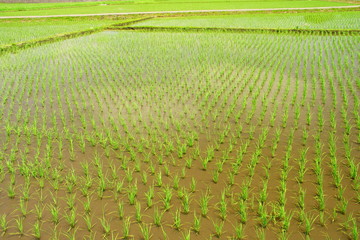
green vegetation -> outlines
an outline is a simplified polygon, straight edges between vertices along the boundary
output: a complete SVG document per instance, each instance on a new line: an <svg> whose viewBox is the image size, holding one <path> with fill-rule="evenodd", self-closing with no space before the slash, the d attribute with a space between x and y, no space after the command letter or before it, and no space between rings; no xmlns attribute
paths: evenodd
<svg viewBox="0 0 360 240"><path fill-rule="evenodd" d="M51 22L47 19L38 19L30 21L18 20L0 20L0 46L3 45L20 42L45 38L58 34L62 34L67 33L89 29L93 29L101 27L108 26L125 21L122 19L90 19L75 18L71 19L51 19Z"/></svg>
<svg viewBox="0 0 360 240"><path fill-rule="evenodd" d="M84 237L91 239L294 239L359 239L360 186L359 170L360 118L359 28L357 11L335 11L331 12L247 14L167 18L128 18L102 17L38 19L30 20L2 20L0 39L1 47L0 68L0 238L43 239L75 239ZM157 2L150 0L147 5L181 4L175 1ZM117 6L131 5L129 2L112 2ZM139 7L145 2L130 3ZM233 0L228 6L242 2ZM264 5L280 3L267 1ZM239 28L232 31L222 28Z"/></svg>
<svg viewBox="0 0 360 240"><path fill-rule="evenodd" d="M55 15L70 14L88 14L111 13L151 12L154 11L173 11L196 10L207 10L244 9L256 9L279 8L291 8L314 7L345 6L353 5L353 4L341 2L321 1L314 0L308 1L236 1L215 1L203 0L194 2L189 0L185 1L181 0L182 1L155 1L143 3L144 2L127 2L125 1L120 4L119 2L110 2L103 4L97 2L89 4L90 3L68 3L34 4L30 5L18 4L0 4L0 16L34 16Z"/></svg>
<svg viewBox="0 0 360 240"><path fill-rule="evenodd" d="M222 28L220 27L229 28L253 28L296 29L360 29L360 11L351 11L349 12L326 12L304 13L285 13L263 14L248 14L236 15L214 16L205 16L165 18L158 18L148 21L135 24L132 26L143 26L166 27L215 27Z"/></svg>
<svg viewBox="0 0 360 240"><path fill-rule="evenodd" d="M336 150L337 127L349 125L355 129L356 111L358 104L356 68L359 36L346 36L287 34L156 32L106 31L91 35L23 50L9 58L9 54L1 55L2 100L1 123L3 127L0 170L6 180L1 183L2 191L10 193L1 200L18 203L17 208L2 209L1 224L4 234L32 232L33 236L42 236L54 226L60 231L99 233L108 236L141 236L148 238L176 229L179 235L210 234L215 237L256 236L250 225L254 221L261 229L255 232L261 237L273 223L282 234L300 234L314 236L326 226L333 224L330 218L323 217L336 209L339 224L353 212L357 212L356 189L344 188L345 184L356 187L358 179L354 169L354 157L359 153L353 146L357 136L352 132L344 132L349 168L339 162L341 157ZM327 229L332 236L353 235L356 230L351 219L349 229L339 233L335 228ZM26 223L34 214L38 220L29 230ZM305 184L310 181L316 185L314 196ZM320 129L332 126L336 129L329 135ZM331 155L329 163L321 162L325 152ZM331 111L335 118L330 121L323 120ZM276 117L272 127L267 127L274 113ZM292 198L286 194L291 190L299 193ZM330 169L331 176L322 173L322 168ZM280 163L280 172L273 171L275 165ZM309 122L306 117L309 110L313 117ZM335 90L336 85L343 89L339 94ZM257 175L262 176L261 182L254 180ZM144 185L144 175L151 185ZM329 191L337 191L336 196L329 195ZM341 104L342 110L338 112L336 105ZM38 184L42 178L45 182L44 186ZM206 142L205 146L199 146L200 141ZM324 147L324 142L329 142L329 148ZM29 182L19 187L18 182ZM322 183L333 182L333 187ZM304 56L301 65L298 56ZM157 66L161 66L161 70L153 71ZM345 57L335 61L338 55ZM98 206L106 206L106 212ZM316 145L309 145L310 139ZM267 109L268 115L261 114Z"/></svg>
<svg viewBox="0 0 360 240"><path fill-rule="evenodd" d="M15 52L19 50L41 45L42 44L50 43L67 39L82 36L91 34L97 32L103 31L109 28L114 28L124 26L141 21L147 20L149 18L137 18L133 19L129 18L129 19L121 21L116 21L116 23L111 25L106 25L101 27L86 29L82 29L78 31L72 32L62 33L32 40L28 40L23 42L19 42L8 44L1 46L0 44L0 54L10 52ZM84 136L81 136L80 143L81 152L85 154L85 149L86 145L85 141ZM74 145L72 140L70 143L70 159L74 161ZM86 186L83 190L83 195L87 196L88 192L88 188ZM113 178L117 178L115 172L114 173L115 168L112 168ZM139 163L138 161L135 168L138 173L139 170ZM114 142L112 145L117 144L113 147L118 150L118 143ZM71 193L73 185L69 185L69 190ZM107 158L109 155L109 149L107 149L106 154ZM91 141L91 145L93 146L95 145L94 141L90 139ZM63 148L61 140L58 147ZM15 31L20 35L23 33L20 31ZM59 158L62 158L62 150ZM59 182L56 182L56 186L58 186ZM119 193L117 189L116 194ZM87 171L89 169L84 169ZM85 173L88 175L88 172Z"/></svg>

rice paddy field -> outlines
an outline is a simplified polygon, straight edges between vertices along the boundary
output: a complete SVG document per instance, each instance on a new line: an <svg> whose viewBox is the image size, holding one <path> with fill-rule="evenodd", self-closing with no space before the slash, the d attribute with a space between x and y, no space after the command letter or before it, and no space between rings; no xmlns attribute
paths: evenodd
<svg viewBox="0 0 360 240"><path fill-rule="evenodd" d="M360 178L359 174L360 138L360 69L360 38L357 11L341 12L247 14L240 15L154 18L130 26L150 26L158 31L145 31L122 28L105 30L86 35L63 39L0 53L0 239L289 239L359 239L360 213ZM130 19L55 19L45 20L2 20L0 43L15 44L19 41L32 41L61 33L120 23ZM250 28L244 32L192 31L177 31L157 29L164 26L187 27L215 27ZM334 33L323 31L276 32L259 32L252 28L291 28L301 25L306 30L339 29ZM305 19L329 19L324 21L309 20L304 27Z"/></svg>
<svg viewBox="0 0 360 240"><path fill-rule="evenodd" d="M15 43L28 41L40 39L53 36L57 34L61 34L74 32L89 29L94 29L112 25L120 23L124 20L132 19L130 17L121 19L120 17L112 19L85 19L72 18L64 19L53 19L49 22L47 19L25 20L21 19L8 21L7 19L0 20L0 46Z"/></svg>
<svg viewBox="0 0 360 240"><path fill-rule="evenodd" d="M252 14L230 15L208 16L177 17L169 18L155 18L151 20L135 24L132 26L174 27L207 27L230 28L256 28L261 29L265 28L282 29L360 29L360 11L346 11L344 12L330 12L284 13L266 13Z"/></svg>
<svg viewBox="0 0 360 240"><path fill-rule="evenodd" d="M217 10L240 9L258 9L281 8L325 7L344 6L356 5L356 3L345 1L339 2L335 1L313 0L254 0L250 1L244 0L226 0L228 1L216 0L211 1L209 0L152 0L118 1L88 2L67 2L49 3L45 0L39 0L43 3L36 4L10 3L6 2L0 4L0 16L40 16L70 14L89 14L112 13L150 12L155 11L177 11L200 10Z"/></svg>

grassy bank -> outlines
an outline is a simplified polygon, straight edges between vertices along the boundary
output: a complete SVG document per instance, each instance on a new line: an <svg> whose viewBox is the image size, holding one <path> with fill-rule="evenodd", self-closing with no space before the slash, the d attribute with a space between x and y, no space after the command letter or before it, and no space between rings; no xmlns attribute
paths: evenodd
<svg viewBox="0 0 360 240"><path fill-rule="evenodd" d="M88 6L80 6L66 8L66 12L63 8L55 8L57 9L50 8L39 10L34 9L26 11L4 11L0 12L0 16L31 16L54 15L61 15L65 12L68 14L88 14L111 13L145 12L158 11L207 10L211 10L215 9L219 10L232 9L256 9L279 8L290 8L313 7L345 6L353 5L348 3L331 2L325 1L263 1L265 2L255 1L246 2L240 1L221 2L211 1L207 2L203 1L193 3L185 2L186 3L173 2L138 3L108 4L99 4ZM5 9L6 7L0 5L0 9Z"/></svg>

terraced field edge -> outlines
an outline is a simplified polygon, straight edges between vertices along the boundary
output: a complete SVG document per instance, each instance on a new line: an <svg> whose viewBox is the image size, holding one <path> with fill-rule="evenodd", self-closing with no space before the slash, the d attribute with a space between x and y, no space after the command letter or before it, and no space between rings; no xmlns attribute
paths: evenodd
<svg viewBox="0 0 360 240"><path fill-rule="evenodd" d="M130 26L123 27L119 27L111 26L105 30L112 30L135 31L163 31L186 32L237 32L241 33L245 32L268 33L295 33L308 34L312 34L341 35L356 35L360 34L360 29L287 29L265 28L228 28L206 27L156 27L150 26L128 27Z"/></svg>
<svg viewBox="0 0 360 240"><path fill-rule="evenodd" d="M107 29L112 28L120 27L147 20L153 18L151 17L147 17L143 18L133 19L130 20L114 24L108 26L104 26L100 27L77 31L68 33L58 34L49 37L21 42L11 44L0 46L0 55L11 52L16 52L16 51L32 47L37 46L48 43L52 43L54 42L63 40L77 37L92 34L98 32L100 32Z"/></svg>

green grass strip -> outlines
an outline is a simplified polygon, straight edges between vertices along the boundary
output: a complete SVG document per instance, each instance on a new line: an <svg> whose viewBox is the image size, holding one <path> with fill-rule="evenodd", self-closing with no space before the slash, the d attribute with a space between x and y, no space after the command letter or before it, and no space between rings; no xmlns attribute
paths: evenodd
<svg viewBox="0 0 360 240"><path fill-rule="evenodd" d="M112 30L135 31L159 31L182 32L225 32L242 33L246 32L257 33L291 33L310 34L323 35L321 34L332 35L356 35L360 34L360 30L354 29L285 29L263 28L227 28L205 27L164 27L142 26L137 27L108 27L107 30Z"/></svg>
<svg viewBox="0 0 360 240"><path fill-rule="evenodd" d="M0 13L1 17L38 17L42 16L47 17L51 17L68 15L69 16L92 15L111 15L146 14L178 13L191 12L215 12L238 11L248 11L246 12L257 11L293 10L316 9L329 9L333 8L337 9L346 8L346 9L359 7L359 5L344 4L340 3L321 1L291 1L291 5L289 2L278 1L280 2L222 2L194 4L195 3L181 4L133 4L117 6L115 5L109 5L101 6L101 5L90 7L67 8L64 15L64 9L54 9L44 10L24 11L4 12Z"/></svg>
<svg viewBox="0 0 360 240"><path fill-rule="evenodd" d="M258 14L262 13L266 14L279 13L306 13L325 12L329 12L360 11L360 6L349 6L342 8L315 8L283 9L279 8L270 10L268 9L241 9L219 10L200 10L178 11L170 11L148 12L125 12L101 13L83 14L85 13L77 14L70 14L68 13L64 15L60 14L52 15L42 15L44 14L36 15L21 15L17 16L7 15L6 14L2 15L0 13L0 20L23 19L30 19L53 18L80 18L78 17L87 18L100 18L105 17L112 18L110 17L128 16L135 17L139 16L158 17L180 17L203 16L230 15L251 14Z"/></svg>
<svg viewBox="0 0 360 240"><path fill-rule="evenodd" d="M236 15L240 15L263 14L273 14L273 13L277 14L284 13L284 14L289 13L287 14L294 13L317 13L322 12L320 13L329 12L343 12L356 11L360 11L360 7L353 7L349 8L340 8L318 9L295 9L291 10L287 9L282 9L272 10L270 11L265 9L261 10L251 11L232 11L200 12L189 12L169 13L149 14L149 16L156 17L162 17L166 18L173 17L182 17L205 16L213 16ZM142 14L137 14L140 16Z"/></svg>

